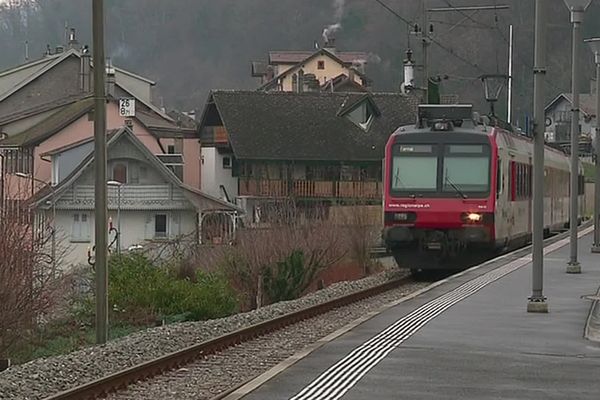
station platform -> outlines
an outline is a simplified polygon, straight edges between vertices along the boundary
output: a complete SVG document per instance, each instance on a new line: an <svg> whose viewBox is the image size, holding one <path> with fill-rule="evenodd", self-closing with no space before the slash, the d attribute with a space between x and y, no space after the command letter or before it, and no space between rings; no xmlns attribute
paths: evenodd
<svg viewBox="0 0 600 400"><path fill-rule="evenodd" d="M531 261L529 249L523 249L488 262L435 284L408 299L402 299L390 307L339 335L301 359L283 363L257 380L241 388L226 398L266 399L421 399L600 399L600 343L584 339L584 330L592 302L580 297L597 293L600 282L600 254L591 254L591 228L580 229L579 254L582 274L566 274L566 266L569 255L569 240L565 235L550 239L545 247L544 288L549 310L548 314L526 313L528 299L531 293Z"/></svg>

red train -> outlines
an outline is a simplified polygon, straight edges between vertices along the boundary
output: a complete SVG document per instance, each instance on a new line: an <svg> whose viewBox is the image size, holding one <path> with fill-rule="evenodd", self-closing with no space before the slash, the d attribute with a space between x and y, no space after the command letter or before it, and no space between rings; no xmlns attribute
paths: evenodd
<svg viewBox="0 0 600 400"><path fill-rule="evenodd" d="M486 256L529 243L532 230L532 168L533 144L530 138L512 132L512 127L498 121L492 124L474 119L471 105L421 105L418 111L418 120L415 126L402 127L392 134L386 145L384 187L384 239L399 265L415 270L438 269L452 269L464 266L465 259L473 255ZM562 150L545 146L544 219L546 232L563 229L569 222L569 158ZM579 167L579 202L581 215L584 190L583 170Z"/></svg>

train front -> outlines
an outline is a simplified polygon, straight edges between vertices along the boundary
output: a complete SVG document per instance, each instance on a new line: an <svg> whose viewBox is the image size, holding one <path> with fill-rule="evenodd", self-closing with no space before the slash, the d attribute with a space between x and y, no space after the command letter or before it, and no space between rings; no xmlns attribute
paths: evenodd
<svg viewBox="0 0 600 400"><path fill-rule="evenodd" d="M413 270L438 269L455 269L464 266L463 258L480 253L488 253L494 244L494 208L495 204L494 178L496 151L487 129L473 121L471 106L428 106L419 106L419 117L416 126L401 128L391 136L386 146L384 196L384 239L399 265Z"/></svg>

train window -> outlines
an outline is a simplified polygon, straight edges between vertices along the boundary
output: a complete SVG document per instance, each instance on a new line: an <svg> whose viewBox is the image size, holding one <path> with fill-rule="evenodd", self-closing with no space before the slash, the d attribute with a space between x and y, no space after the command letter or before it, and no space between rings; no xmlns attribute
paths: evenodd
<svg viewBox="0 0 600 400"><path fill-rule="evenodd" d="M515 162L511 162L511 200L514 201L527 199L531 197L532 191L532 166L528 164L524 164Z"/></svg>

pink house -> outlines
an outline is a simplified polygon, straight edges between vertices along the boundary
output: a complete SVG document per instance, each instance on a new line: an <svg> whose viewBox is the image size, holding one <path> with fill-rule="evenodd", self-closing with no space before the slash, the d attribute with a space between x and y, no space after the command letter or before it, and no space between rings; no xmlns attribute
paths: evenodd
<svg viewBox="0 0 600 400"><path fill-rule="evenodd" d="M44 155L57 149L84 141L93 136L93 84L92 73L93 65L86 47L77 50L74 45L70 49L46 55L42 58L0 73L0 200L5 201L19 201L29 197L46 184L54 184L51 163ZM107 69L107 91L109 99L107 106L107 130L129 126L139 140L154 154L178 154L182 156L168 158L177 162L169 166L184 183L194 188L200 188L200 146L195 127L184 127L152 103L154 82L149 79L110 65ZM135 116L126 118L119 115L118 98L135 99Z"/></svg>
<svg viewBox="0 0 600 400"><path fill-rule="evenodd" d="M85 141L93 137L93 97L86 97L65 106L24 131L0 141L0 149L3 155L3 172L5 195L6 200L14 200L27 198L43 185L42 182L49 184L58 184L53 175L50 160L44 155L60 148ZM119 116L117 101L112 98L107 105L107 130L128 126L139 140L154 154L181 154L179 163L170 166L183 183L194 188L200 188L200 145L194 129L180 128L151 110L140 108L135 117L126 118ZM108 171L109 179L115 179L114 171ZM33 183L28 177L34 177Z"/></svg>

